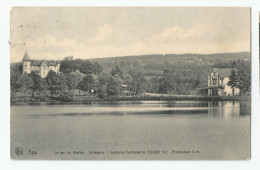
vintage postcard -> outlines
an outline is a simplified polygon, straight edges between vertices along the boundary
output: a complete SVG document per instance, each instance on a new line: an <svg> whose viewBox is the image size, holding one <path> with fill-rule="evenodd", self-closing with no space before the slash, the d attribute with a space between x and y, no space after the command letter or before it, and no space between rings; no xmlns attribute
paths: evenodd
<svg viewBox="0 0 260 170"><path fill-rule="evenodd" d="M193 7L137 7L133 8L69 7L13 7L10 12L10 53L10 94L11 141L10 154L12 159L25 160L249 160L251 152L251 131L250 126L251 116L251 85L250 8L242 7L223 8Z"/></svg>

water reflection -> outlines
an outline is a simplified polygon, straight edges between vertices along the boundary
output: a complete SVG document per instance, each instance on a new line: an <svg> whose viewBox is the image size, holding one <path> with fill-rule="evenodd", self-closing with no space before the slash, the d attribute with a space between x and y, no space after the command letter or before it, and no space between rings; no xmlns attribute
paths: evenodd
<svg viewBox="0 0 260 170"><path fill-rule="evenodd" d="M135 115L141 116L152 115L167 115L171 116L178 115L200 115L206 118L208 117L221 118L235 118L246 115L250 115L250 101L185 101L139 101L137 102L95 102L87 104L61 105L29 105L19 106L21 105L11 107L11 113L22 116L27 115L32 116L33 118L37 117L46 116L99 116L104 115L104 116Z"/></svg>
<svg viewBox="0 0 260 170"><path fill-rule="evenodd" d="M169 101L166 105L166 107L208 107L208 102L206 101Z"/></svg>
<svg viewBox="0 0 260 170"><path fill-rule="evenodd" d="M208 103L208 115L209 117L228 118L237 118L241 116L248 115L250 114L250 102L229 101L211 101L209 102Z"/></svg>
<svg viewBox="0 0 260 170"><path fill-rule="evenodd" d="M53 105L17 105L11 106L11 151L18 147L29 148L36 148L42 152L36 158L46 158L52 155L53 151L66 150L83 150L90 149L94 151L119 150L124 150L157 149L162 150L169 149L169 153L174 149L186 149L190 150L195 149L201 152L200 154L169 154L159 158L184 159L229 159L246 159L250 153L250 116L243 116L250 114L250 102L240 102L222 101L218 102L198 101L141 101L137 102L95 102L87 104ZM114 159L130 159L130 156L136 159L159 159L158 155L152 155L148 154L143 157L136 155L116 155ZM76 159L82 158L88 159L91 157L75 157L83 155L69 154L67 158ZM107 154L101 155L92 158L101 159L107 159ZM53 159L60 159L60 155L56 155Z"/></svg>

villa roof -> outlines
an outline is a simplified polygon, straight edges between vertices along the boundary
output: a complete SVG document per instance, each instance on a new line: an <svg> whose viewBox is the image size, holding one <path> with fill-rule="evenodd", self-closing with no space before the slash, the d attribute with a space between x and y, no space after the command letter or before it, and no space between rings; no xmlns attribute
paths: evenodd
<svg viewBox="0 0 260 170"><path fill-rule="evenodd" d="M221 77L229 77L231 75L231 71L235 69L233 68L213 68L213 71L217 72Z"/></svg>

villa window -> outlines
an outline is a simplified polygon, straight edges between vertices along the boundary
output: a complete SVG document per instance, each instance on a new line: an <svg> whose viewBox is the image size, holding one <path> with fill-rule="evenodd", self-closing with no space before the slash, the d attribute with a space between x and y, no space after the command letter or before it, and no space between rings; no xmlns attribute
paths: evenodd
<svg viewBox="0 0 260 170"><path fill-rule="evenodd" d="M212 78L212 85L217 85L217 78Z"/></svg>
<svg viewBox="0 0 260 170"><path fill-rule="evenodd" d="M221 85L223 85L223 78L220 79Z"/></svg>

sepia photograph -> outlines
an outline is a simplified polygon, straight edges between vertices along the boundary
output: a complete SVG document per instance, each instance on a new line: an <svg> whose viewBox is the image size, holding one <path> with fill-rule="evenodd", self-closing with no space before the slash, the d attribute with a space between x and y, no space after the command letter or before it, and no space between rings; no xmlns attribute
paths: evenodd
<svg viewBox="0 0 260 170"><path fill-rule="evenodd" d="M251 155L251 7L11 7L10 13L10 158L16 160L250 160Z"/></svg>

